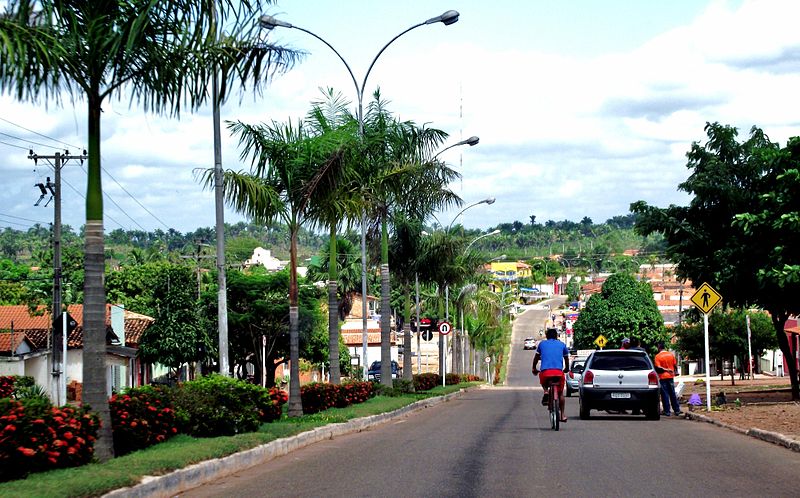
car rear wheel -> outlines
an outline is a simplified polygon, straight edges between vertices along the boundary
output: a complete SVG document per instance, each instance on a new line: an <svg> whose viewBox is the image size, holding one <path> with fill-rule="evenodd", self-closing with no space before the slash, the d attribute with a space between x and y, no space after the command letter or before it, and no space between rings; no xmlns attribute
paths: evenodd
<svg viewBox="0 0 800 498"><path fill-rule="evenodd" d="M583 397L581 397L581 401L579 405L579 413L580 419L584 420L588 420L590 417L590 408L588 404L588 403L583 400Z"/></svg>

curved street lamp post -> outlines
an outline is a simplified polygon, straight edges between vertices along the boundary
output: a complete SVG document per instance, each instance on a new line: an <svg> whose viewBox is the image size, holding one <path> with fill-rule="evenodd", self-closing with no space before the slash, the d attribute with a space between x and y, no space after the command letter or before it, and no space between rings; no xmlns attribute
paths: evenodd
<svg viewBox="0 0 800 498"><path fill-rule="evenodd" d="M269 15L262 15L259 19L260 24L263 28L271 30L276 27L291 28L299 30L312 36L322 42L334 52L345 66L353 82L356 92L358 108L357 118L359 126L359 134L363 139L364 133L363 106L364 90L370 73L380 55L397 39L415 28L440 22L447 26L457 22L460 14L454 10L448 10L442 14L411 26L394 37L381 48L375 56L368 68L360 85L346 60L332 45L320 36L309 30L275 18ZM368 371L367 356L368 342L366 264L366 215L365 211L362 215L362 238L361 242L362 262L362 347L364 362L364 379L367 380ZM382 310L381 329L381 339L382 343L389 340L389 315L388 310ZM382 381L391 385L391 365L389 359L381 364ZM382 289L382 293L386 292L388 296L389 289ZM388 267L384 270L388 273ZM292 368L297 368L293 364Z"/></svg>

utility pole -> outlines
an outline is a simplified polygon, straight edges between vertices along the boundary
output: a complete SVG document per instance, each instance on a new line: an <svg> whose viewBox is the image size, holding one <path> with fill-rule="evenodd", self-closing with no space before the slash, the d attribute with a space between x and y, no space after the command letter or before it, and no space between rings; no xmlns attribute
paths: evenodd
<svg viewBox="0 0 800 498"><path fill-rule="evenodd" d="M53 248L53 267L54 271L53 284L52 323L62 314L62 277L61 242L61 169L64 164L71 159L76 159L82 162L88 158L85 149L80 156L71 156L67 150L62 154L58 152L51 156L40 156L30 150L28 158L33 160L36 165L39 159L53 160L54 176L54 184L50 182L49 177L46 185L36 184L43 193L35 205L40 203L45 194L45 190L49 190L54 201ZM51 386L52 399L58 406L66 404L66 378L65 374L66 352L66 327L62 326L60 330L53 325L52 334L52 376L53 382ZM49 200L45 205L49 204Z"/></svg>

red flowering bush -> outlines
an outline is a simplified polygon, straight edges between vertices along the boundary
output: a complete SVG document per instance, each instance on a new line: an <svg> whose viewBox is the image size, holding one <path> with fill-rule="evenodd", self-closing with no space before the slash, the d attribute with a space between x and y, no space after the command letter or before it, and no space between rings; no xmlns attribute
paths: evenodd
<svg viewBox="0 0 800 498"><path fill-rule="evenodd" d="M437 373L427 373L417 374L413 376L413 380L415 391L419 392L422 391L427 391L434 388L438 385L441 385L442 381L441 376Z"/></svg>
<svg viewBox="0 0 800 498"><path fill-rule="evenodd" d="M355 381L357 382L348 382L341 385L322 383L312 383L301 386L301 397L304 414L310 414L319 412L334 407L343 408L352 404L364 402L375 394L373 382Z"/></svg>
<svg viewBox="0 0 800 498"><path fill-rule="evenodd" d="M148 386L142 386L135 388L128 389L122 393L113 395L109 401L111 416L115 455L119 456L160 443L177 433L175 411L172 405L171 396L167 388Z"/></svg>
<svg viewBox="0 0 800 498"><path fill-rule="evenodd" d="M451 373L447 373L445 377L445 381L446 385L456 385L460 383L461 382L461 378L459 374Z"/></svg>
<svg viewBox="0 0 800 498"><path fill-rule="evenodd" d="M0 376L0 398L10 398L14 390L14 384L15 376Z"/></svg>
<svg viewBox="0 0 800 498"><path fill-rule="evenodd" d="M461 382L480 382L482 379L478 376L471 374L461 374Z"/></svg>
<svg viewBox="0 0 800 498"><path fill-rule="evenodd" d="M91 462L94 452L94 444L100 424L98 417L88 411L88 407L76 408L70 406L54 407L44 398L31 398L18 401L6 398L0 400L0 482L24 477L29 473L59 468L79 466Z"/></svg>
<svg viewBox="0 0 800 498"><path fill-rule="evenodd" d="M288 394L287 392L276 387L269 388L269 397L271 401L271 404L261 407L261 418L262 422L271 422L279 419L282 413L282 407L288 400Z"/></svg>

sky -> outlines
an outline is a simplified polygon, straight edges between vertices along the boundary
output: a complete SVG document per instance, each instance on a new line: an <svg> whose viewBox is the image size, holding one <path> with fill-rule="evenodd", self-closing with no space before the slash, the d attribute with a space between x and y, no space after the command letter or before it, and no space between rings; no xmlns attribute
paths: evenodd
<svg viewBox="0 0 800 498"><path fill-rule="evenodd" d="M787 139L800 134L800 29L800 3L795 0L727 1L674 0L666 2L572 0L568 1L377 0L277 1L265 13L315 33L337 49L360 82L380 48L405 29L454 8L461 16L450 27L439 23L418 27L396 39L377 59L365 85L365 103L378 87L396 116L447 131L446 146L476 135L480 144L452 148L439 156L463 175L451 186L467 206L492 196L496 203L475 205L456 218L461 207L435 214L442 224L463 223L467 228L487 228L512 221L580 220L587 215L596 223L628 213L630 203L640 200L659 207L686 204L690 198L676 187L689 176L685 156L693 142L705 143L704 124L712 121L737 127L742 141L754 125L764 130L772 141L785 145ZM195 172L214 166L211 110L206 107L176 119L147 114L127 99L105 103L102 121L102 163L106 230L177 230L184 233L215 225L214 192L204 189ZM85 101L18 102L5 94L0 97L0 226L21 230L53 221L53 204L34 206L40 194L36 185L54 174L47 162L27 159L29 148L42 157L66 149L77 155L87 146ZM320 41L297 29L277 28L267 35L269 41L308 52L305 58L288 73L277 76L261 95L234 95L221 109L222 120L255 123L301 119L324 88L333 88L355 103L356 89L340 59ZM74 159L63 168L63 221L77 230L85 221L86 168ZM223 128L223 168L242 171L250 165L241 161L236 139ZM233 224L245 218L226 208L225 221Z"/></svg>

